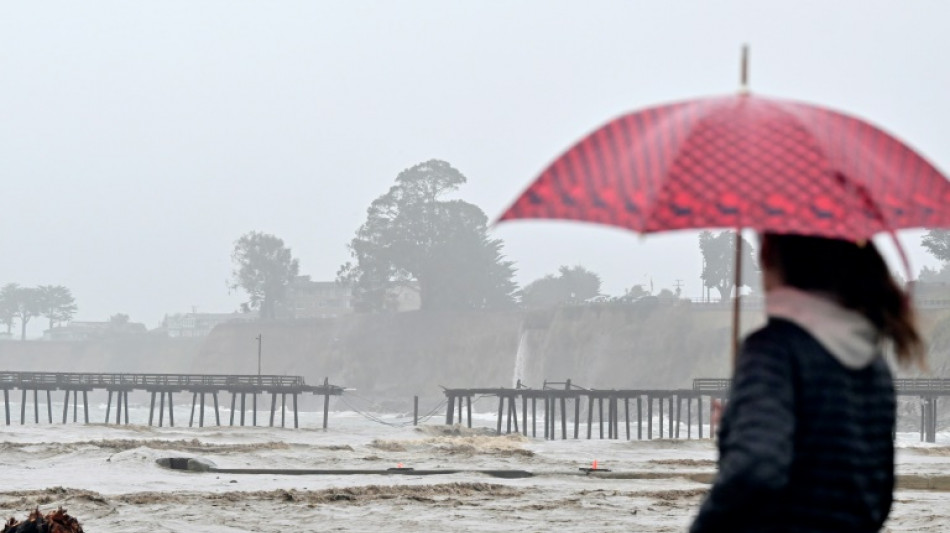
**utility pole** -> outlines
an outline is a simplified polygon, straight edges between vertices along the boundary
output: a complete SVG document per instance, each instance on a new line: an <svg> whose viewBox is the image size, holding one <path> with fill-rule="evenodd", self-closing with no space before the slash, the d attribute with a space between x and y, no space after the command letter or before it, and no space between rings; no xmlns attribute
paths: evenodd
<svg viewBox="0 0 950 533"><path fill-rule="evenodd" d="M255 338L258 342L258 378L259 384L261 380L261 365L262 343L262 334L260 334Z"/></svg>
<svg viewBox="0 0 950 533"><path fill-rule="evenodd" d="M701 280L701 299L707 304L709 300L708 295L708 288L705 283L706 263L705 255L703 258Z"/></svg>
<svg viewBox="0 0 950 533"><path fill-rule="evenodd" d="M681 296L683 284L683 280L679 279L675 280L674 288L676 289L676 293L677 297Z"/></svg>

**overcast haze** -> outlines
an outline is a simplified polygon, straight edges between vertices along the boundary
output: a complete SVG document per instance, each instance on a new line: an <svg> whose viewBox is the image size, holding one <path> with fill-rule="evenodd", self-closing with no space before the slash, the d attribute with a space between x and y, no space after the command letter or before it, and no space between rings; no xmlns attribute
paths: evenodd
<svg viewBox="0 0 950 533"><path fill-rule="evenodd" d="M943 170L950 168L950 70L948 66L950 4L935 1L897 2L763 2L230 2L5 2L0 5L0 192L0 283L61 284L73 289L81 320L104 320L119 312L155 328L165 313L234 310L244 296L227 292L232 244L242 234L255 229L282 237L300 260L302 274L329 281L347 258L346 246L373 199L386 191L401 170L432 157L447 160L470 179L458 196L478 205L494 219L546 164L585 133L621 112L670 100L735 91L740 43L752 45L751 85L754 92L816 102L862 116L907 140ZM657 291L682 278L686 295L699 295L701 261L695 233L642 238L616 229L553 222L515 222L495 228L523 284L566 264L581 264L602 275L607 294L653 279ZM919 249L919 234L905 235L915 269L935 263Z"/></svg>

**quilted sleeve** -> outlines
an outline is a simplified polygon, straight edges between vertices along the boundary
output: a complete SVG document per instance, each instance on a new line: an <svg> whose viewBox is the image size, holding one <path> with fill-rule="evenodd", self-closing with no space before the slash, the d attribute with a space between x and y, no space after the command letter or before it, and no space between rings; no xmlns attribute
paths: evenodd
<svg viewBox="0 0 950 533"><path fill-rule="evenodd" d="M734 377L733 386L721 426L719 471L690 531L696 533L711 531L727 531L759 504L775 497L787 484L793 453L793 438L795 429L793 372L791 355L779 344L762 337L753 336L748 339L742 349Z"/></svg>

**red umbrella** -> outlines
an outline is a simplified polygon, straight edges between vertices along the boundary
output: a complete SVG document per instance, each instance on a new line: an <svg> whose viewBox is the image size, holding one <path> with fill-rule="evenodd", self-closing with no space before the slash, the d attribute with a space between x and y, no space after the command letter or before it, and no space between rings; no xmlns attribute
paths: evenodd
<svg viewBox="0 0 950 533"><path fill-rule="evenodd" d="M950 226L950 181L906 144L863 120L830 109L798 102L754 96L744 91L736 95L692 100L650 108L624 115L595 130L555 160L499 219L504 220L538 218L579 220L622 227L643 233L692 228L722 227L857 240L904 228ZM737 319L733 333L738 337Z"/></svg>
<svg viewBox="0 0 950 533"><path fill-rule="evenodd" d="M613 225L643 233L690 228L729 227L857 240L868 238L879 232L905 228L950 226L950 183L933 166L907 146L880 129L852 116L806 104L742 94L663 105L625 115L598 128L553 162L499 219L504 220L531 218L570 219Z"/></svg>

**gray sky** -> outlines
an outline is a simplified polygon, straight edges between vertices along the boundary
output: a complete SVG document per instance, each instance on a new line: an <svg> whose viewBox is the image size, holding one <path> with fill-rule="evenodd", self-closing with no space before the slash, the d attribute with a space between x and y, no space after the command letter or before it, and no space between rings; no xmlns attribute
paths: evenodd
<svg viewBox="0 0 950 533"><path fill-rule="evenodd" d="M430 158L446 159L470 179L460 195L496 217L546 164L585 133L620 113L665 101L735 91L740 43L752 45L751 84L755 92L816 102L863 116L910 142L944 170L950 169L950 73L944 57L950 46L950 4L931 0L908 2L632 2L258 2L148 2L5 2L0 5L0 246L0 283L62 284L72 288L80 308L78 319L100 320L120 311L154 328L166 312L233 310L243 298L227 291L232 243L250 229L283 237L313 279L333 279L370 201L387 189L400 170ZM551 222L515 222L497 227L522 284L564 265L581 263L602 275L608 294L652 278L658 291L682 278L687 295L699 295L701 261L694 232L644 238L610 228ZM918 247L919 232L905 236L915 269L933 262Z"/></svg>

